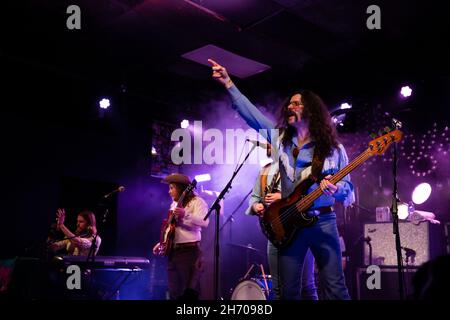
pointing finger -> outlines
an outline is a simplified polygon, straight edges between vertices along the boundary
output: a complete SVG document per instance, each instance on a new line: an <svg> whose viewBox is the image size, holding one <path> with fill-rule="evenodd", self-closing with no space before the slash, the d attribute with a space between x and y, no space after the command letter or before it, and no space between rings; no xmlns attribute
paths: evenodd
<svg viewBox="0 0 450 320"><path fill-rule="evenodd" d="M208 62L212 64L214 66L220 66L217 62L211 59L208 59Z"/></svg>

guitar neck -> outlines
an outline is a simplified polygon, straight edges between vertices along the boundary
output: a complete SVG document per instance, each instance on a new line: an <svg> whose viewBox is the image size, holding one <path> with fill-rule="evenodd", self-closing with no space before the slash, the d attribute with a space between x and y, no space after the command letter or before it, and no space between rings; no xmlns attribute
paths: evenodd
<svg viewBox="0 0 450 320"><path fill-rule="evenodd" d="M329 181L333 184L335 184L341 180L347 175L363 163L372 156L370 149L367 149L346 166L336 173ZM303 211L309 208L317 198L323 194L322 189L318 188L312 192L304 197L297 206L299 211Z"/></svg>
<svg viewBox="0 0 450 320"><path fill-rule="evenodd" d="M184 199L186 194L184 191L180 197L177 202L177 206L175 206L181 208L183 204Z"/></svg>
<svg viewBox="0 0 450 320"><path fill-rule="evenodd" d="M271 193L272 193L274 189L278 182L279 175L279 171L277 171L273 176L272 180L270 184L266 189L267 189L266 194Z"/></svg>

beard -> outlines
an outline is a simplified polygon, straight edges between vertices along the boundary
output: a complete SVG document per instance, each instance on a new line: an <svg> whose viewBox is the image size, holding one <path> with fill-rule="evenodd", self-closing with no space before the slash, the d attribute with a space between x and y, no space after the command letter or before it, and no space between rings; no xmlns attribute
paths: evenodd
<svg viewBox="0 0 450 320"><path fill-rule="evenodd" d="M292 125L289 120L290 120L291 117L295 117L295 119L294 123L298 122L300 118L300 114L291 110L289 110L288 112L287 110L286 117L286 122L290 125Z"/></svg>
<svg viewBox="0 0 450 320"><path fill-rule="evenodd" d="M86 234L88 230L86 229L78 228L75 230L75 234L78 235L82 235Z"/></svg>

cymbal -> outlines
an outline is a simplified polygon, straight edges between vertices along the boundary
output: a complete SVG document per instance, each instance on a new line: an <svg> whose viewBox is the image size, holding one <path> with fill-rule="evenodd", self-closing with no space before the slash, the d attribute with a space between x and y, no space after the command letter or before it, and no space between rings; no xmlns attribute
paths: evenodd
<svg viewBox="0 0 450 320"><path fill-rule="evenodd" d="M238 244L232 243L228 243L227 245L240 248L245 249L256 252L261 252L261 250L254 248L251 244L245 245Z"/></svg>

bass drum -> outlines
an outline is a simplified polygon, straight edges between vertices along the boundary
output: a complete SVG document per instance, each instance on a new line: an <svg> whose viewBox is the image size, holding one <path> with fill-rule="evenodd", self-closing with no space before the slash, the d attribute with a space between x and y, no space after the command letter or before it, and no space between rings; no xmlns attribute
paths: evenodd
<svg viewBox="0 0 450 320"><path fill-rule="evenodd" d="M266 277L266 282L262 277L254 278L246 280L241 281L234 289L230 300L267 300L271 298L270 292L271 290L271 282L270 276Z"/></svg>

